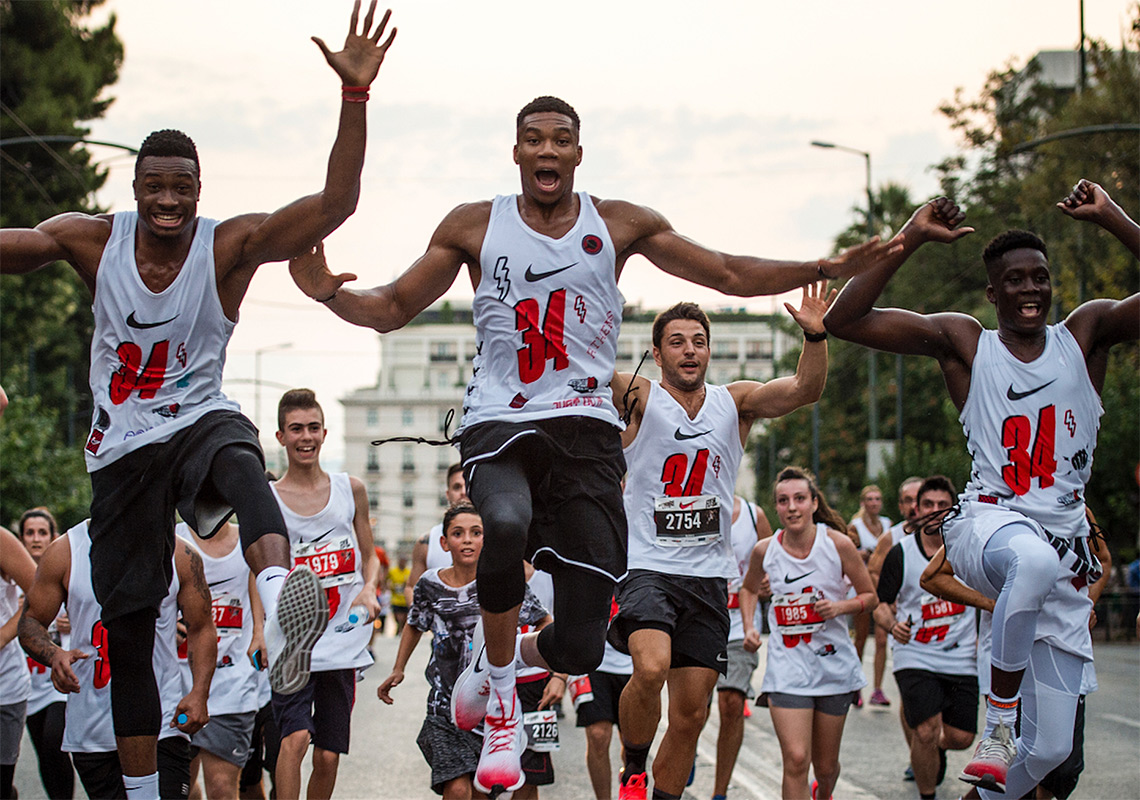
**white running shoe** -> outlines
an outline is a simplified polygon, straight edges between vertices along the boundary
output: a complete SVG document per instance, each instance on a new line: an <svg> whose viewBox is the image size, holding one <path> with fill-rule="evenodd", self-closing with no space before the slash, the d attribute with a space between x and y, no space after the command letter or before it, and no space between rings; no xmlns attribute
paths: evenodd
<svg viewBox="0 0 1140 800"><path fill-rule="evenodd" d="M1017 755L1017 747L1009 727L1002 723L998 723L991 733L978 744L972 759L967 765L960 776L960 780L991 791L1004 792L1008 768Z"/></svg>
<svg viewBox="0 0 1140 800"><path fill-rule="evenodd" d="M482 619L475 626L471 646L472 657L455 682L451 698L451 717L454 724L462 730L474 730L483 719L487 711L490 688L489 665L486 656Z"/></svg>
<svg viewBox="0 0 1140 800"><path fill-rule="evenodd" d="M527 737L522 721L521 705L516 692L512 691L508 699L496 693L488 701L485 720L483 745L473 784L477 790L495 798L505 792L512 792L521 787L525 779L520 760L527 743Z"/></svg>
<svg viewBox="0 0 1140 800"><path fill-rule="evenodd" d="M308 682L310 671L310 660L312 648L327 627L329 616L327 595L320 585L319 579L307 565L296 565L286 576L279 595L276 613L266 622L265 637L270 671L269 676L271 688L279 694L292 694L301 690Z"/></svg>

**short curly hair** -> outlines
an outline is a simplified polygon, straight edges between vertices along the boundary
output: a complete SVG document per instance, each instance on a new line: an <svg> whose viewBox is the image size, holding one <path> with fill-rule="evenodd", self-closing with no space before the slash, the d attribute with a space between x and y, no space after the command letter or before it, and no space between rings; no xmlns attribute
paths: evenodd
<svg viewBox="0 0 1140 800"><path fill-rule="evenodd" d="M564 100L553 96L540 96L527 103L518 113L516 120L516 132L521 131L524 120L528 115L537 113L550 112L562 114L570 118L572 122L572 128L576 137L580 132L580 119L574 108Z"/></svg>
<svg viewBox="0 0 1140 800"><path fill-rule="evenodd" d="M200 164L195 144L189 136L180 131L172 129L163 129L152 133L146 137L140 146L136 159L135 170L137 174L143 159L149 156L162 157L180 157L189 159L194 163L196 170L200 174Z"/></svg>
<svg viewBox="0 0 1140 800"><path fill-rule="evenodd" d="M995 236L986 246L982 255L983 262L991 280L998 275L1001 269L1002 260L1006 253L1018 249L1037 249L1048 259L1047 246L1041 238L1032 232L1024 230L1012 229Z"/></svg>

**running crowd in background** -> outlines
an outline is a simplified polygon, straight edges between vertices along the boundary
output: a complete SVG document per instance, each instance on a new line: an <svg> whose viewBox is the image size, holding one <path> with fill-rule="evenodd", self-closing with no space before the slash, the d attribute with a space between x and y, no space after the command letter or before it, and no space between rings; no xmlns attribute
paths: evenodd
<svg viewBox="0 0 1140 800"><path fill-rule="evenodd" d="M326 263L322 243L354 210L360 193L368 93L395 35L372 2L361 24L357 0L343 51L315 41L343 84L340 119L323 189L275 212L215 220L197 217L201 170L193 141L180 131L156 131L142 144L135 169L136 212L57 215L33 229L0 230L0 269L17 275L64 259L93 293L96 325L89 378L95 410L84 450L94 490L89 518L61 533L48 509L32 508L0 536L0 797L8 799L25 724L50 798L74 796L74 773L90 797L265 797L296 798L332 797L372 639L392 616L399 651L377 697L391 705L423 633L432 634L426 714L415 741L430 768L430 790L449 798L537 795L555 780L552 756L567 688L586 740L586 767L598 798L677 800L691 781L698 739L716 696L719 722L714 800L728 795L763 646L765 662L759 695L780 744L784 798L831 798L838 778L846 715L863 704L865 643L875 631L869 706L890 706L882 681L891 662L916 793L930 800L945 776L947 751L976 748L961 775L970 799L1072 793L1081 770L1084 697L1096 688L1089 624L1112 562L1084 500L1096 443L1108 349L1140 334L1140 297L1089 300L1053 326L1047 244L1029 231L1005 231L982 252L997 329L959 312L923 313L874 306L892 276L923 243L951 243L972 232L952 199L924 203L890 242L873 239L832 258L791 261L726 254L683 237L654 209L574 190L581 155L579 114L561 98L537 97L517 113L514 152L522 191L456 207L439 223L424 254L390 284L356 291ZM292 389L279 399L276 437L287 458L284 475L267 477L256 429L221 391L222 365L242 300L259 265L285 259L299 289L343 320L384 333L406 325L453 286L465 266L473 285L477 347L445 488L448 511L407 553L376 546L363 482L321 467L326 417L312 389ZM753 425L817 402L826 390L829 335L883 351L936 358L967 438L973 468L962 490L944 475L910 477L898 487L899 523L883 515L884 491L868 484L850 521L834 511L811 472L786 465L771 490L777 530L757 504L738 496L738 472ZM800 304L784 303L804 342L793 376L708 384L712 333L707 315L691 301L664 310L652 324L655 378L614 370L624 301L617 280L632 255L693 283L747 298L801 290ZM1057 209L1105 229L1140 259L1140 229L1097 183L1080 180ZM608 758L615 725L623 748L616 781ZM311 770L303 788L302 764L312 745ZM662 716L668 725L650 758Z"/></svg>

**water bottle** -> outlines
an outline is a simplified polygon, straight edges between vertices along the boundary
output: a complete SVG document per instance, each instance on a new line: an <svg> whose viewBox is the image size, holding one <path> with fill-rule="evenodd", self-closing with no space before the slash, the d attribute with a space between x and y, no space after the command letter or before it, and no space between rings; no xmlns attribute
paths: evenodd
<svg viewBox="0 0 1140 800"><path fill-rule="evenodd" d="M356 625L362 624L368 620L368 611L365 605L355 605L350 608L348 618L349 624Z"/></svg>

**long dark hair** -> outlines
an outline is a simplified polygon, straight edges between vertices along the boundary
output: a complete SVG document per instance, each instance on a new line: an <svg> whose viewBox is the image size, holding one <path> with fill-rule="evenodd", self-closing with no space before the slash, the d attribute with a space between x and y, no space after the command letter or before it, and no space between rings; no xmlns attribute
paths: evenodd
<svg viewBox="0 0 1140 800"><path fill-rule="evenodd" d="M840 515L831 507L820 491L814 475L807 469L795 466L789 466L780 471L776 479L775 486L784 481L795 480L803 480L808 484L811 495L816 500L818 505L813 515L813 522L822 523L840 532L846 532L846 523Z"/></svg>

